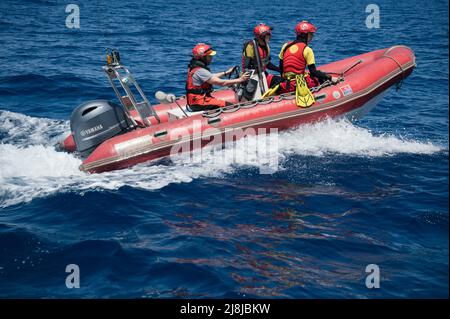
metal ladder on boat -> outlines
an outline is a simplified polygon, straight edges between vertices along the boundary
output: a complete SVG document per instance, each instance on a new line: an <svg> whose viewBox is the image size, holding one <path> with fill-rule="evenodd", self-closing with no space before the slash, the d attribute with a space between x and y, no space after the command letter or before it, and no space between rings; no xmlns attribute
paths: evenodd
<svg viewBox="0 0 450 319"><path fill-rule="evenodd" d="M142 124L147 127L151 125L148 117L154 116L160 124L160 119L137 82L129 70L124 66L120 64L120 56L117 50L111 50L107 57L107 65L102 67L106 74L110 83L121 103L125 111L134 125L139 126L130 113L130 110L135 110L139 116ZM141 99L137 99L130 86L134 86ZM115 84L119 82L125 94L123 95L120 93L118 85Z"/></svg>

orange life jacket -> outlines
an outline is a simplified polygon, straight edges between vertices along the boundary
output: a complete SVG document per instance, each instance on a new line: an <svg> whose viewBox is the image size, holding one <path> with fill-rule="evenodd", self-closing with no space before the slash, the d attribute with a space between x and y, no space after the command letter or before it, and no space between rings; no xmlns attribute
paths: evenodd
<svg viewBox="0 0 450 319"><path fill-rule="evenodd" d="M207 82L205 82L201 85L199 86L195 86L193 82L193 76L196 71L202 68L206 68L207 67L200 66L196 66L192 68L189 68L186 83L186 89L187 103L190 105L194 104L194 100L197 100L204 97L205 96L209 96L213 89L213 86Z"/></svg>

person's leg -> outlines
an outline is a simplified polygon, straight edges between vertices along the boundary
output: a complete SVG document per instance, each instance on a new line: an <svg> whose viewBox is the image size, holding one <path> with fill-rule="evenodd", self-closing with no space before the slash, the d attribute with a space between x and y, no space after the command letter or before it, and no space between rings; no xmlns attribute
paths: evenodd
<svg viewBox="0 0 450 319"><path fill-rule="evenodd" d="M209 110L216 109L219 107L212 105L206 105L192 104L194 105L190 105L190 109L194 112L204 111Z"/></svg>
<svg viewBox="0 0 450 319"><path fill-rule="evenodd" d="M287 93L295 91L296 85L296 81L294 80L290 81L285 81L280 84L280 87L279 94Z"/></svg>
<svg viewBox="0 0 450 319"><path fill-rule="evenodd" d="M206 96L204 97L195 99L191 105L190 106L190 107L194 112L199 111L203 111L215 109L222 107L233 105L233 104L227 101L222 100L215 98L211 96Z"/></svg>

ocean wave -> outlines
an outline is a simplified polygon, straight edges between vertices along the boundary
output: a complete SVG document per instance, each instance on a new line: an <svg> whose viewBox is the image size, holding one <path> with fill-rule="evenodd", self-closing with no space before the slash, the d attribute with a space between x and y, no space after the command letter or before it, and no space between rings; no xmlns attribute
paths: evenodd
<svg viewBox="0 0 450 319"><path fill-rule="evenodd" d="M446 149L433 143L405 139L401 137L388 134L376 134L365 128L359 127L345 120L329 120L314 124L301 126L295 129L280 133L276 139L272 136L252 136L225 147L214 146L195 152L193 156L186 155L171 157L171 161L163 162L159 161L141 164L125 170L90 175L79 171L80 159L70 154L56 151L53 145L68 134L68 122L42 118L36 118L3 110L0 114L0 208L31 201L36 198L67 191L82 193L94 190L116 190L124 186L148 190L157 190L173 183L188 183L195 179L207 177L220 177L246 167L261 167L267 163L258 152L257 146L263 138L263 144L268 145L276 141L275 156L282 166L283 161L290 156L345 156L374 157L393 156L399 154L408 154L431 155Z"/></svg>
<svg viewBox="0 0 450 319"><path fill-rule="evenodd" d="M17 145L23 147L33 145L42 145L47 146L52 145L59 141L69 133L69 122L67 121L58 120L33 117L18 113L0 110L0 143Z"/></svg>

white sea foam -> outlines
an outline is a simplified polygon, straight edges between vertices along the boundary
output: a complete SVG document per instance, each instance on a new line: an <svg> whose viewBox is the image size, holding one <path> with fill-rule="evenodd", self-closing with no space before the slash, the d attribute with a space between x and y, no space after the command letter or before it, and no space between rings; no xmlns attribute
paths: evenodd
<svg viewBox="0 0 450 319"><path fill-rule="evenodd" d="M305 125L300 127L295 130L283 133L283 137L280 143L280 150L285 154L293 153L304 155L322 156L328 153L333 153L345 155L375 157L393 155L402 153L421 154L432 154L441 151L442 147L435 145L430 142L422 142L406 139L388 134L376 134L365 128L362 128L345 120L333 121L335 120L329 120L311 125Z"/></svg>
<svg viewBox="0 0 450 319"><path fill-rule="evenodd" d="M64 135L67 135L69 130L69 122L65 121L50 119L32 117L18 113L0 110L0 142L4 144L9 143L23 146L32 145L51 145L62 139Z"/></svg>
<svg viewBox="0 0 450 319"><path fill-rule="evenodd" d="M251 137L246 141L238 141L235 147L213 148L214 152L208 151L202 153L201 162L186 161L185 155L172 159L172 164L152 163L145 163L124 170L88 175L77 170L82 161L70 154L55 151L52 145L59 139L68 134L68 123L54 120L30 117L15 113L0 111L0 133L2 137L0 144L0 208L30 201L35 198L52 195L59 192L77 192L81 193L95 189L100 190L115 190L126 185L132 187L149 190L161 189L171 183L188 183L195 179L206 177L217 177L232 172L244 166L258 166L260 157L255 153L253 147L245 148L246 143L252 144L256 143L256 137ZM390 156L402 153L421 154L431 154L442 151L442 147L426 142L405 139L387 134L376 134L343 120L337 121L330 120L312 125L306 125L290 131L280 133L278 139L278 155L281 161L290 155L327 156L332 155L373 157ZM234 158L233 162L217 160L221 157Z"/></svg>

